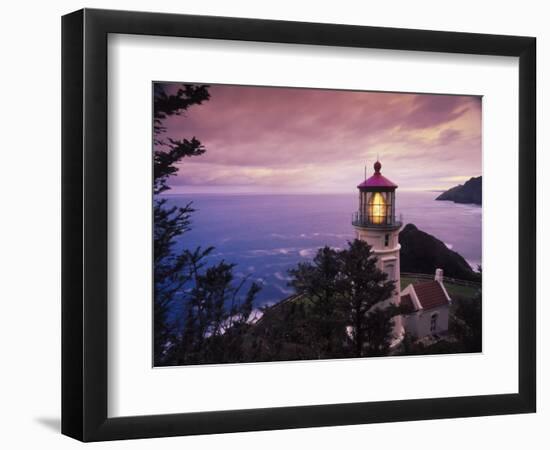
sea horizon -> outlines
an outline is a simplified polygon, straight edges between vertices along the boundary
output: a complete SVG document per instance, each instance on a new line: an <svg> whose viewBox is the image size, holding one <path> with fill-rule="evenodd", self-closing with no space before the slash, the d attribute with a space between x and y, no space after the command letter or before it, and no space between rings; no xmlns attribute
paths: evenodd
<svg viewBox="0 0 550 450"><path fill-rule="evenodd" d="M242 191L231 192L223 191L214 191L210 192L204 191L197 191L175 192L167 191L153 195L156 197L181 196L198 195L218 195L222 196L243 195L264 195L268 196L273 195L290 195L294 196L307 195L353 195L357 196L357 190L352 189L348 191L332 191L328 192L318 191L306 191L302 192L294 191L284 192L268 191L264 192ZM422 192L441 193L449 189L441 188L435 188L433 189L401 189L399 193Z"/></svg>

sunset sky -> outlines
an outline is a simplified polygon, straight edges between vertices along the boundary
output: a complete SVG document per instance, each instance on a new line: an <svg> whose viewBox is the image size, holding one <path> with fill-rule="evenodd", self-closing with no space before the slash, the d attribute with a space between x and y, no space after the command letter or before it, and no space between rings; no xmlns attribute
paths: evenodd
<svg viewBox="0 0 550 450"><path fill-rule="evenodd" d="M389 93L286 88L275 88L213 85L209 88L211 99L201 105L191 107L184 115L171 117L165 121L166 135L176 139L196 136L207 149L204 155L182 160L178 175L170 180L171 193L199 192L218 193L336 193L353 192L363 179L365 163L368 177L373 171L372 167L378 155L383 166L382 173L397 184L400 190L442 190L463 182L473 176L481 176L481 98L469 96ZM168 91L179 84L166 85Z"/></svg>

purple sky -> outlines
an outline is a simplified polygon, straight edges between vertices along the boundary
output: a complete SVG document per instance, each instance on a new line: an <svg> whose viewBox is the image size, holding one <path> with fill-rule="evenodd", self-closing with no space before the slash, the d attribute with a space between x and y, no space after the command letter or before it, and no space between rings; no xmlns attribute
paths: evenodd
<svg viewBox="0 0 550 450"><path fill-rule="evenodd" d="M166 119L167 135L173 138L197 137L208 149L204 155L183 160L178 175L170 180L171 193L195 192L252 193L287 193L352 192L363 177L365 163L369 176L378 153L383 166L382 173L397 184L400 190L435 190L446 189L481 173L481 98L473 96L432 95L308 89L252 87L224 85L214 85L210 87L211 100L198 106L194 106L183 115Z"/></svg>

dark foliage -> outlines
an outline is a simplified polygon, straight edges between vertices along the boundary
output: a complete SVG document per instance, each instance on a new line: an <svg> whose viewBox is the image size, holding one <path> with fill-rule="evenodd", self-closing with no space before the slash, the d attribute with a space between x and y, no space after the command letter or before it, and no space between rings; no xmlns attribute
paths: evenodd
<svg viewBox="0 0 550 450"><path fill-rule="evenodd" d="M290 284L297 292L305 295L311 301L307 316L309 323L309 333L311 337L311 347L317 358L335 356L335 352L340 352L345 332L345 319L343 310L338 300L343 285L342 272L342 260L339 253L329 247L320 248L312 262L301 263L295 268L288 271L291 278Z"/></svg>
<svg viewBox="0 0 550 450"><path fill-rule="evenodd" d="M246 293L241 292L247 280L236 283L233 274L234 265L224 262L208 267L206 261L213 248L175 251L176 240L190 229L193 210L191 203L183 207L167 206L167 200L158 196L170 188L166 181L178 171L176 164L184 158L203 154L205 149L197 138L177 139L170 136L163 136L166 130L162 123L168 117L182 115L190 106L199 105L210 98L207 85L183 85L174 92L167 93L162 84L154 84L154 91L154 216L154 365L166 365L232 361L242 360L242 339L249 326L248 321L259 286L252 282Z"/></svg>
<svg viewBox="0 0 550 450"><path fill-rule="evenodd" d="M454 319L451 323L451 331L457 339L463 346L465 352L482 352L482 295L480 290L476 296L472 298L462 298L456 299L453 305L453 309Z"/></svg>
<svg viewBox="0 0 550 450"><path fill-rule="evenodd" d="M159 149L155 150L154 155L154 194L157 195L169 189L166 182L169 177L176 174L179 169L174 165L184 157L197 156L203 154L206 150L194 136L191 140L184 139L178 140L168 139L167 143L158 144Z"/></svg>
<svg viewBox="0 0 550 450"><path fill-rule="evenodd" d="M243 362L242 348L244 335L250 326L248 321L251 313L254 299L259 289L258 284L252 283L243 299L239 299L240 292L245 283L246 279L235 285L233 271L234 265L223 262L203 270L200 262L202 258L198 249L196 256L191 258L192 287L186 298L186 307L185 322L181 336L177 343L169 354L169 358L173 364L195 364L233 362Z"/></svg>
<svg viewBox="0 0 550 450"><path fill-rule="evenodd" d="M396 353L396 356L402 356L444 354L454 354L467 352L464 347L463 343L458 341L440 340L429 344L412 340L409 336L405 336L400 348Z"/></svg>
<svg viewBox="0 0 550 450"><path fill-rule="evenodd" d="M370 246L364 241L356 239L340 252L340 257L342 261L342 296L344 300L347 323L350 329L353 352L354 356L379 356L387 353L392 337L393 322L392 318L397 312L395 308L390 305L384 303L396 289L395 282L387 280L387 274L376 267L376 258L372 255Z"/></svg>
<svg viewBox="0 0 550 450"><path fill-rule="evenodd" d="M387 281L387 275L376 267L376 259L371 252L371 247L363 241L353 240L346 249L338 251L325 247L320 249L312 262L302 263L288 272L292 278L290 285L302 296L303 318L299 324L288 321L285 312L281 315L284 319L277 321L270 320L273 327L264 332L268 333L277 330L278 336L282 336L287 348L295 348L303 353L302 344L309 338L309 354L315 358L332 358L356 356L370 356L387 354L392 337L393 323L392 319L397 310L385 303L395 289L395 281ZM304 331L299 333L296 340L291 339L295 330L284 327L291 324Z"/></svg>
<svg viewBox="0 0 550 450"><path fill-rule="evenodd" d="M163 356L168 344L175 340L176 325L169 320L170 314L178 294L191 279L188 267L190 262L188 252L176 254L173 249L176 237L188 230L190 223L190 215L193 210L189 203L185 208L166 207L164 198L154 202L154 309L154 343L155 365L164 360ZM204 257L212 249L207 249L203 253Z"/></svg>
<svg viewBox="0 0 550 450"><path fill-rule="evenodd" d="M159 135L167 129L163 125L164 119L174 115L178 116L183 114L190 106L202 104L205 101L209 100L210 96L207 85L182 84L174 93L167 93L162 83L154 83L154 116L153 121L155 140L159 143Z"/></svg>
<svg viewBox="0 0 550 450"><path fill-rule="evenodd" d="M310 305L302 301L296 301L298 297L293 297L272 307L264 308L262 317L250 330L244 345L244 351L247 361L282 361L312 359L318 359L323 355L319 353L319 346L315 344L315 331L311 326L309 311Z"/></svg>
<svg viewBox="0 0 550 450"><path fill-rule="evenodd" d="M166 129L163 125L163 121L170 116L181 116L190 106L199 105L209 100L210 96L207 85L183 85L173 93L167 93L162 83L155 83L154 88L154 116L153 120L154 142L154 194L159 194L169 189L166 183L169 177L176 174L179 169L174 165L185 157L202 155L206 150L195 137L188 139L176 139L170 136L163 136Z"/></svg>

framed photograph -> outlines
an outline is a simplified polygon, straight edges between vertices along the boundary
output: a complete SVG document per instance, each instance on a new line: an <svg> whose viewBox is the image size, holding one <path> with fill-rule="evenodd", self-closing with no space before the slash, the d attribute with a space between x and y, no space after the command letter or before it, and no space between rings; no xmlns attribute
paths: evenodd
<svg viewBox="0 0 550 450"><path fill-rule="evenodd" d="M535 38L263 20L84 9L62 17L63 168L62 433L83 441L93 441L536 412L536 277Z"/></svg>

